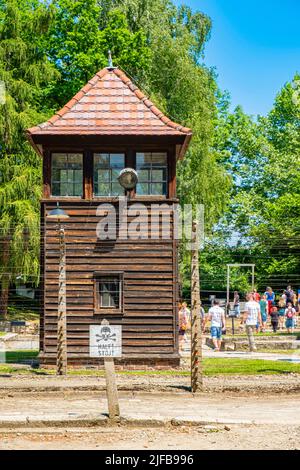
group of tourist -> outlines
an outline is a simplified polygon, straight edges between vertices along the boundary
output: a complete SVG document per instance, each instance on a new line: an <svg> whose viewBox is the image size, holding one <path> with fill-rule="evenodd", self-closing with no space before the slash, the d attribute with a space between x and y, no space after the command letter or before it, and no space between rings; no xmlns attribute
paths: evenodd
<svg viewBox="0 0 300 470"><path fill-rule="evenodd" d="M296 295L291 286L288 286L286 290L277 298L272 288L268 286L265 292L261 295L255 290L247 294L245 306L241 313L240 304L240 297L238 292L234 292L234 300L233 304L236 318L241 317L240 328L245 328L248 338L250 351L256 351L254 337L254 333L265 332L269 321L272 328L273 332L286 328L288 333L293 333L297 325L300 312L300 289ZM226 329L226 318L225 309L222 308L219 301L215 299L212 306L206 315L202 305L200 305L200 311L202 328L204 331L207 321L211 323L210 333L215 351L219 351L221 346L222 336ZM179 307L179 349L182 350L186 337L186 331L190 328L191 320L191 315L186 303L182 303Z"/></svg>
<svg viewBox="0 0 300 470"><path fill-rule="evenodd" d="M298 318L300 311L300 289L296 295L291 286L288 286L286 290L276 298L276 295L271 287L267 287L266 292L261 295L255 289L253 292L253 300L260 306L261 324L257 324L257 331L265 332L269 321L272 328L273 332L277 332L279 330L287 329L288 333L292 333L297 326ZM240 316L239 297L238 292L234 292L234 309L238 317Z"/></svg>

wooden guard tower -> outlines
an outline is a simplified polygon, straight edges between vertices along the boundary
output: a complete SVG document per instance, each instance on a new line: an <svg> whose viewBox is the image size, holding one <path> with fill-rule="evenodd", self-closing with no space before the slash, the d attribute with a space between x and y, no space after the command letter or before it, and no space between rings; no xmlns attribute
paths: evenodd
<svg viewBox="0 0 300 470"><path fill-rule="evenodd" d="M163 226L161 214L176 203L176 161L184 156L192 135L191 130L174 123L163 114L132 82L120 69L111 66L100 71L58 112L49 121L27 130L28 140L43 159L43 197L41 203L41 249L42 293L40 355L42 364L49 365L56 363L59 243L55 221L47 219L47 215L58 203L70 217L65 221L67 290L67 341L68 363L72 365L101 364L101 360L89 358L89 326L99 324L105 317L113 324L122 324L123 357L118 362L128 366L175 366L179 365L177 308L178 298L177 243L173 231L173 217L171 236L167 239L161 237ZM139 239L119 236L120 226L118 219L115 239L100 239L96 229L102 217L108 214L98 209L105 204L112 204L119 216L119 196L128 196L128 210L138 203L149 209L149 213L143 214L144 225L150 221L150 208L161 213L150 235ZM125 168L135 169L138 175L138 183L134 189L126 192L117 181L120 171ZM127 225L135 218L128 213Z"/></svg>

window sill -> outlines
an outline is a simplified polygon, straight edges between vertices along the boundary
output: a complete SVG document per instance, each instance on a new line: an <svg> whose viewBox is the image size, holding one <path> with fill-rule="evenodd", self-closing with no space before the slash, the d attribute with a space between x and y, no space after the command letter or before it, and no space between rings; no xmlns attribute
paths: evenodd
<svg viewBox="0 0 300 470"><path fill-rule="evenodd" d="M94 315L100 315L104 317L107 316L123 316L124 314L124 312L122 310L118 309L100 308L102 309L95 309L94 311Z"/></svg>

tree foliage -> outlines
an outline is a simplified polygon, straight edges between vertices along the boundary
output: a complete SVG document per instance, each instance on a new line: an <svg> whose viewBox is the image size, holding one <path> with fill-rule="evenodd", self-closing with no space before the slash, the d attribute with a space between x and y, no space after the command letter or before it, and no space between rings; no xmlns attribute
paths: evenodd
<svg viewBox="0 0 300 470"><path fill-rule="evenodd" d="M26 1L7 0L0 2L0 80L5 86L5 92L0 105L0 228L1 243L0 264L1 291L0 308L2 314L6 315L8 290L10 283L21 277L24 281L39 282L39 202L41 182L40 161L24 138L24 129L40 121L45 118L44 89L49 80L55 79L57 73L49 62L44 49L43 37L51 20L51 9L36 0Z"/></svg>
<svg viewBox="0 0 300 470"><path fill-rule="evenodd" d="M300 228L299 220L300 212L300 101L296 99L297 95L293 86L300 78L296 75L292 83L287 83L276 97L273 108L266 117L260 117L256 120L246 115L239 106L233 113L225 113L219 127L219 135L216 143L222 155L223 164L234 181L231 193L231 202L222 223L218 225L218 238L223 240L223 248L227 246L224 253L218 257L220 265L216 279L220 279L219 288L224 288L226 276L222 267L226 262L252 262L257 264L257 282L262 289L269 283L279 290L288 282L299 284L300 280L299 276L300 260L299 256ZM204 269L205 275L210 282L209 270L211 261L216 255L217 251L206 251L208 265Z"/></svg>

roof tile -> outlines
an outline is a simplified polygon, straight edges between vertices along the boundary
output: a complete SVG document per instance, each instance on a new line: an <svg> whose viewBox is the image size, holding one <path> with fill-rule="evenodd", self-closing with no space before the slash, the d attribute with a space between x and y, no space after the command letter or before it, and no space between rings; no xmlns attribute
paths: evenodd
<svg viewBox="0 0 300 470"><path fill-rule="evenodd" d="M50 119L46 122L27 131L30 136L39 135L80 135L84 134L91 135L111 134L120 135L184 135L191 136L191 130L173 122L161 112L127 76L121 70L105 68L97 73L67 104Z"/></svg>

